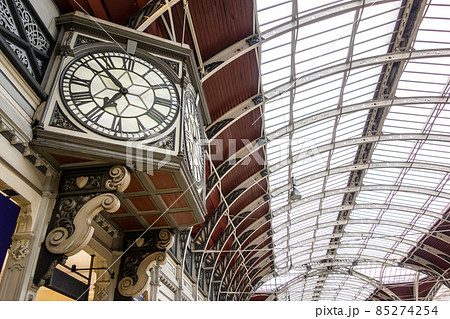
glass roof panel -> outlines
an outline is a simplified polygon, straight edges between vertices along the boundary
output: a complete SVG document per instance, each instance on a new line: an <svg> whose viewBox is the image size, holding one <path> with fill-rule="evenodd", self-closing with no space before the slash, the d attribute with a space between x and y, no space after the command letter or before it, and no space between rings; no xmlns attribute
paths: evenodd
<svg viewBox="0 0 450 319"><path fill-rule="evenodd" d="M283 136L269 141L267 148L267 160L271 170L269 181L274 196L271 202L273 217L275 265L278 274L259 289L269 291L278 288L279 300L367 300L376 289L377 281L386 284L410 282L416 278L416 271L396 266L406 260L412 247L442 215L450 200L450 137L449 129L450 109L447 97L450 91L450 59L442 49L450 48L450 5L437 5L440 1L428 0L424 12L410 17L418 17L409 42L396 38L403 30L402 15L405 11L400 0L383 2L375 1L358 2L326 1L278 1L258 0L260 30L270 39L263 43L261 55L262 89L272 97L265 103L265 134L282 132ZM367 277L369 281L322 266L325 259L352 269ZM296 182L295 188L301 193L301 200L291 200L291 175ZM290 265L298 273L294 276L288 272ZM410 61L403 51L416 55ZM402 58L391 63L392 54ZM432 50L425 55L417 50ZM293 11L297 5L299 14Z"/></svg>

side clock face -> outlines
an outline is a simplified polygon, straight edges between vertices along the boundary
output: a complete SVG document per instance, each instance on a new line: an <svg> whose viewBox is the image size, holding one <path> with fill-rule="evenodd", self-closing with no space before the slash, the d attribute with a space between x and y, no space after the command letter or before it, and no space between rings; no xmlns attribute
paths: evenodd
<svg viewBox="0 0 450 319"><path fill-rule="evenodd" d="M202 182L204 175L204 152L202 144L202 136L201 123L199 117L197 106L195 102L195 96L191 90L187 89L184 96L185 113L184 122L186 152L186 154L189 166L195 182L198 184Z"/></svg>
<svg viewBox="0 0 450 319"><path fill-rule="evenodd" d="M90 129L98 133L118 139L141 139L150 137L162 132L171 127L177 116L179 109L179 100L176 87L166 74L155 65L139 57L130 55L120 51L103 51L99 52L87 53L76 58L67 65L60 80L60 93L65 105L80 122Z"/></svg>

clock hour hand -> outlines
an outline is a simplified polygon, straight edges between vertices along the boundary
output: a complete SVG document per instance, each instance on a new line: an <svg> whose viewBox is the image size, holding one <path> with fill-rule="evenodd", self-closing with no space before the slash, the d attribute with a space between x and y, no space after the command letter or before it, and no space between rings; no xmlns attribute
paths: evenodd
<svg viewBox="0 0 450 319"><path fill-rule="evenodd" d="M117 105L118 104L114 102L119 99L123 94L121 92L117 92L110 100L108 97L104 97L104 101L102 108L104 109L108 107L116 107Z"/></svg>

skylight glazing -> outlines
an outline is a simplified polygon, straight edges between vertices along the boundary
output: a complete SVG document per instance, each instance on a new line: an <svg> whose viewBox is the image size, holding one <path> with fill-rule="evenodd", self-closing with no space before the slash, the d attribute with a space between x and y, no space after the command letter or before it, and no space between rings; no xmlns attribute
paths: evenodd
<svg viewBox="0 0 450 319"><path fill-rule="evenodd" d="M414 1L277 1L257 0L259 30L263 39L261 59L262 88L267 99L265 103L265 132L268 138L267 149L271 203L275 267L274 273L265 277L259 292L270 292L273 300L367 300L377 289L396 299L395 295L386 286L395 283L410 283L423 277L416 268L403 264L419 239L430 235L429 228L440 220L450 198L450 132L449 128L450 42L446 40L450 30L450 5L430 0L421 7L409 5ZM295 201L290 198L294 181L303 198Z"/></svg>

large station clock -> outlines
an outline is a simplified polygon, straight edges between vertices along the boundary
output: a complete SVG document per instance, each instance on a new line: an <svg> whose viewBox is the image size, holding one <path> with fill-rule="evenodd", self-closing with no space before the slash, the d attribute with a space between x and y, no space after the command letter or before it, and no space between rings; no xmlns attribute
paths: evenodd
<svg viewBox="0 0 450 319"><path fill-rule="evenodd" d="M64 69L60 82L60 93L64 103L73 116L89 129L106 136L122 140L147 138L155 136L171 127L176 119L179 109L179 99L176 87L166 73L155 64L149 61L122 51L104 50L103 51L89 52L81 55L72 60Z"/></svg>
<svg viewBox="0 0 450 319"><path fill-rule="evenodd" d="M185 139L186 155L189 166L190 169L195 182L199 184L203 181L204 175L204 155L202 130L196 100L195 92L192 86L188 85L184 94L184 123Z"/></svg>

